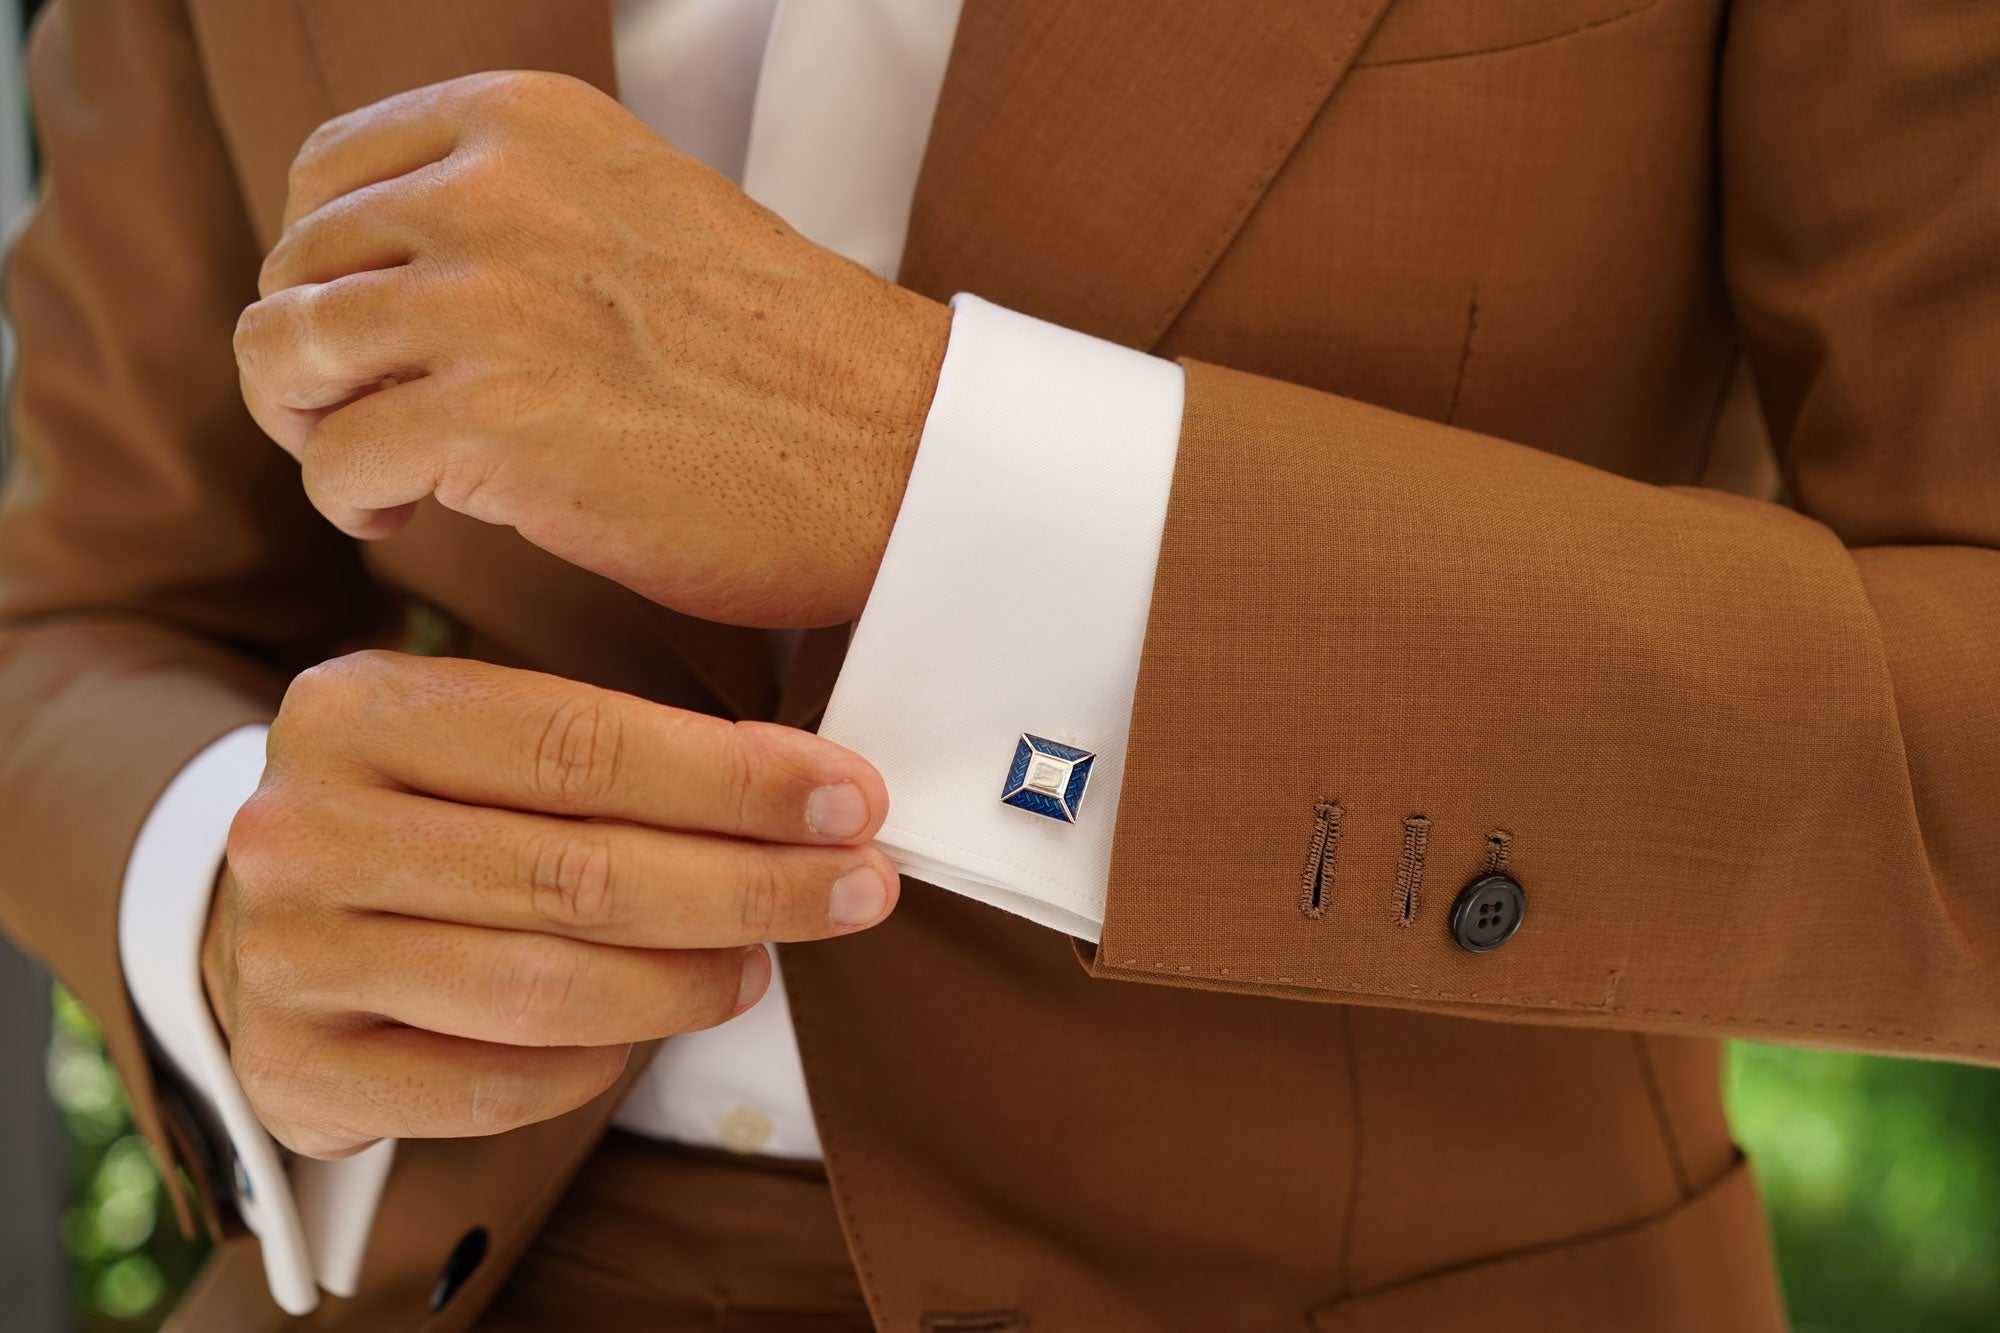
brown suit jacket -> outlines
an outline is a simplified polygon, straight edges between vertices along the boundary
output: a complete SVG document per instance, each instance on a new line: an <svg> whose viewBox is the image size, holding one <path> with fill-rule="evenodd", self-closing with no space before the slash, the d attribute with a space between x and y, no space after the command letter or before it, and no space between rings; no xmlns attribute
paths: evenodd
<svg viewBox="0 0 2000 1333"><path fill-rule="evenodd" d="M784 951L799 1035L843 1226L881 1328L935 1328L950 1312L1009 1310L1054 1330L1777 1330L1781 1325L1757 1203L1719 1106L1716 1039L1734 1035L1990 1062L2000 1045L2000 511L2000 7L1933 0L1261 0L967 0L913 212L904 281L940 298L958 289L1188 362L1187 413L1135 709L1105 930L1096 950L921 886L878 931ZM21 346L0 554L0 918L96 1008L153 1141L204 1183L216 1167L154 1081L117 974L113 922L125 848L162 783L212 737L270 712L289 672L350 645L394 640L412 607L467 651L687 706L810 724L837 666L841 634L820 633L782 695L752 634L672 615L493 530L430 507L402 536L358 550L310 513L291 464L239 404L229 334L278 222L290 156L315 123L396 90L487 67L545 66L611 85L610 33L600 0L59 0L32 45L47 194L13 257L8 292ZM328 1303L303 1329L464 1329L612 1113L613 1099L505 1137L406 1146L354 1300ZM1795 510L1699 486L1732 370L1752 362ZM1529 897L1520 935L1484 956L1456 948L1445 919L1458 887L1502 854ZM193 1297L185 1328L275 1326L251 1252L231 1244ZM488 1259L438 1314L426 1302L444 1256L475 1226L491 1233ZM1318 803L1343 809L1317 918L1299 909Z"/></svg>

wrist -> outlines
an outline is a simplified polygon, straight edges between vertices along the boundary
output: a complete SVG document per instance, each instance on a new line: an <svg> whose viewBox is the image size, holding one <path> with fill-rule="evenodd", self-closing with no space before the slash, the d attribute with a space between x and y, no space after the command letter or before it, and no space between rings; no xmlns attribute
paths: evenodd
<svg viewBox="0 0 2000 1333"><path fill-rule="evenodd" d="M880 425L875 448L877 486L867 505L869 560L858 585L847 598L848 619L858 617L867 599L902 504L935 394L953 320L949 306L900 287L891 289L898 311L883 366Z"/></svg>

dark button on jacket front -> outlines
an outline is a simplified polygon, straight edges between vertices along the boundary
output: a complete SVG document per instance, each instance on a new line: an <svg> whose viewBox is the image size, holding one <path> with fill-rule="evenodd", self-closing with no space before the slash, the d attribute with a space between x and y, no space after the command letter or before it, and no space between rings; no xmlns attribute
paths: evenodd
<svg viewBox="0 0 2000 1333"><path fill-rule="evenodd" d="M1520 884L1510 876L1495 872L1478 876L1462 890L1452 908L1450 926L1457 943L1469 952L1482 953L1496 949L1512 937L1521 925L1525 910L1525 898Z"/></svg>
<svg viewBox="0 0 2000 1333"><path fill-rule="evenodd" d="M446 1259L431 1292L429 1306L433 1313L440 1311L472 1275L487 1255L489 1237L484 1227L477 1227L469 1231L462 1237Z"/></svg>

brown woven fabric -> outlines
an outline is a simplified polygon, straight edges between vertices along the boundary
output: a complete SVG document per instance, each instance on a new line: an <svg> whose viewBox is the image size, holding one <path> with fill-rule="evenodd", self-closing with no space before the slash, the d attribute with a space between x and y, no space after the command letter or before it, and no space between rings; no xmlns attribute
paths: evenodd
<svg viewBox="0 0 2000 1333"><path fill-rule="evenodd" d="M1782 1328L1756 1201L1721 1116L1715 1039L1737 1034L1986 1062L2000 1053L2000 411L1999 8L1945 0L1241 0L1232 4L967 0L912 219L905 275L1188 360L1188 409L1136 705L1103 944L1094 951L918 885L884 928L786 952L785 965L846 1253L877 1328L896 1330L1646 1330ZM394 639L405 602L422 602L489 655L691 707L809 722L837 665L837 634L782 701L755 635L674 617L494 531L427 507L401 537L357 550L319 522L240 406L228 335L276 227L290 155L318 120L390 92L479 68L540 66L611 84L602 0L54 0L31 53L48 194L11 260L7 293L20 341L0 546L0 917L103 1017L148 1134L171 1154L114 959L118 867L153 794L209 738L268 711L288 671L354 643ZM494 1140L404 1144L353 1301L330 1301L298 1329L459 1330L594 1217L562 1196L611 1117L612 1100ZM1492 855L1496 830L1528 902L1520 934L1479 957L1451 943L1449 902ZM185 1329L278 1328L247 1242L229 1245L179 1315ZM1301 862L1323 801L1342 811L1320 912L1301 912ZM491 1237L483 1264L439 1314L428 1299L443 1262L475 1227ZM1768 457L1729 392L1747 358L1770 425ZM1797 511L1694 486L1705 476L1769 496L1775 456Z"/></svg>
<svg viewBox="0 0 2000 1333"><path fill-rule="evenodd" d="M814 1165L760 1161L662 1144L614 1131L608 1134L571 1184L553 1215L476 1326L477 1333L549 1333L585 1327L652 1333L867 1333L872 1328L824 1173Z"/></svg>

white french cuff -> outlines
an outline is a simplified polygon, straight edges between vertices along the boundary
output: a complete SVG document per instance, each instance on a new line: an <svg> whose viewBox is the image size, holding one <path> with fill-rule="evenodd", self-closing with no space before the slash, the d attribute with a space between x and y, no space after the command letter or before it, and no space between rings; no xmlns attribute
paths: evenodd
<svg viewBox="0 0 2000 1333"><path fill-rule="evenodd" d="M316 1308L320 1289L351 1296L395 1146L383 1141L344 1161L287 1160L258 1120L236 1080L205 995L200 968L201 947L215 883L222 867L230 823L262 778L267 727L247 726L228 733L192 759L167 785L140 828L127 863L119 912L119 957L134 1009L162 1054L228 1138L237 1210L258 1239L273 1299L290 1315L303 1315Z"/></svg>
<svg viewBox="0 0 2000 1333"><path fill-rule="evenodd" d="M1185 377L1176 364L960 294L935 396L896 525L819 732L872 761L887 781L892 812L877 841L904 873L1087 940L1101 933L1114 827L1136 682L1180 433Z"/></svg>

